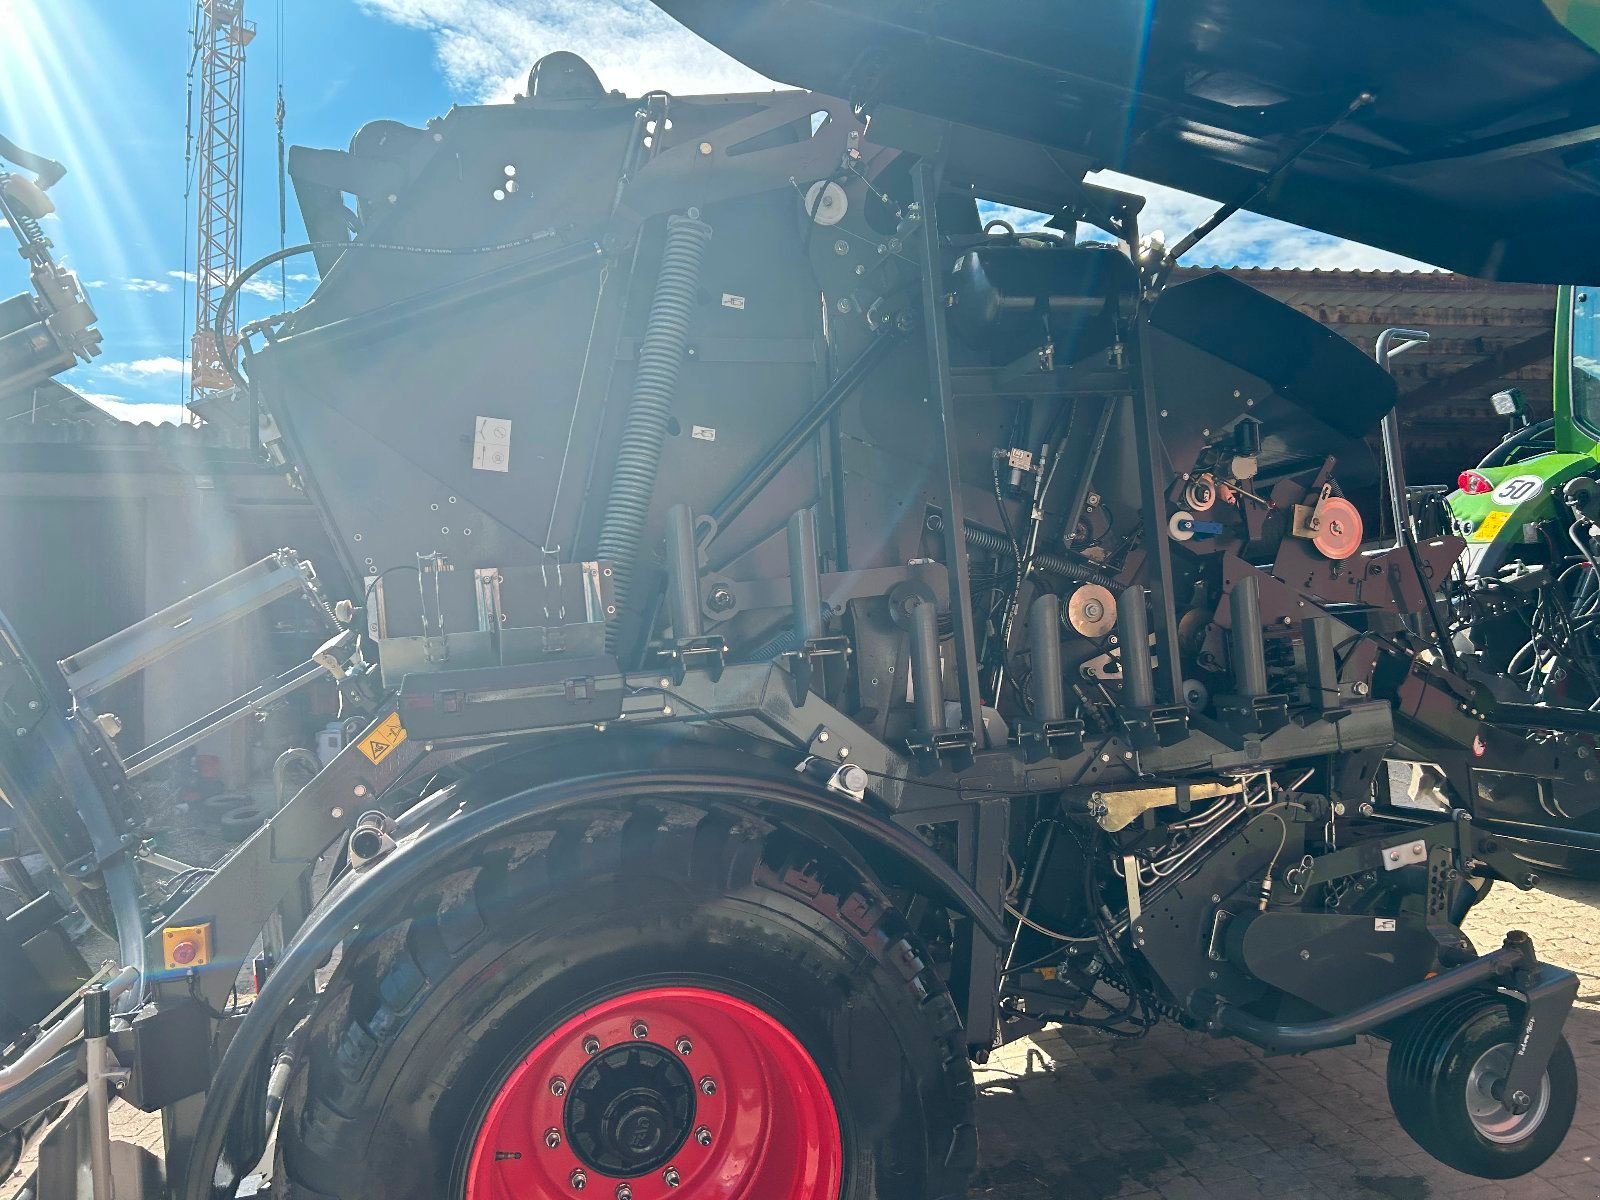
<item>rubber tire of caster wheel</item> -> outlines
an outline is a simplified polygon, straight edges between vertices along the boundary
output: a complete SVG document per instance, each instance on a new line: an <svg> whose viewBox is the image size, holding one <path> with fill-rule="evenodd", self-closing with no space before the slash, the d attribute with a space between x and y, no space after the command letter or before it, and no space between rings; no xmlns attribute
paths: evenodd
<svg viewBox="0 0 1600 1200"><path fill-rule="evenodd" d="M1548 1095L1535 1096L1534 1112L1544 1105L1543 1115L1515 1141L1498 1141L1485 1135L1473 1121L1468 1108L1469 1082L1474 1066L1497 1045L1513 1049L1521 1027L1520 1009L1501 998L1473 992L1440 1003L1410 1018L1397 1032L1390 1049L1387 1072L1389 1096L1398 1121L1415 1142L1440 1161L1464 1173L1490 1179L1516 1178L1537 1168L1559 1148L1574 1118L1578 1088L1575 1062L1565 1036L1559 1040L1549 1062L1543 1088Z"/></svg>
<svg viewBox="0 0 1600 1200"><path fill-rule="evenodd" d="M553 835L529 835L478 849L470 866L443 864L437 882L386 929L375 929L347 950L302 1038L301 1068L288 1090L279 1135L279 1172L290 1200L458 1200L497 1193L474 1148L525 1064L558 1034L620 996L662 994L673 988L704 988L753 1006L791 1035L818 1070L836 1120L840 1187L828 1200L959 1200L976 1161L973 1084L961 1025L950 995L905 921L856 862L793 832L733 815L667 805L565 824ZM691 1184L687 1166L674 1200L751 1200L739 1186ZM589 1169L587 1192L608 1200L625 1180ZM504 1158L544 1155L542 1117L529 1145L503 1150ZM660 1190L661 1167L630 1180L632 1196ZM692 1138L679 1153L694 1158ZM574 1144L569 1127L560 1153Z"/></svg>

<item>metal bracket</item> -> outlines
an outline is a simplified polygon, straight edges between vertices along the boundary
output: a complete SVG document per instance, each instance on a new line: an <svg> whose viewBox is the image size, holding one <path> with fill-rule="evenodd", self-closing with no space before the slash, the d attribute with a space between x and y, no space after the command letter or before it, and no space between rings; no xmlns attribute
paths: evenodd
<svg viewBox="0 0 1600 1200"><path fill-rule="evenodd" d="M1035 763L1047 758L1068 759L1083 751L1085 724L1082 720L1065 719L1058 721L1046 721L1022 720L1015 723L1011 739L1013 743L1023 749L1027 762Z"/></svg>
<svg viewBox="0 0 1600 1200"><path fill-rule="evenodd" d="M1162 746L1170 746L1182 741L1188 736L1190 712L1186 705L1157 706L1145 709L1122 708L1117 711L1127 735L1128 744L1135 750L1147 750Z"/></svg>
<svg viewBox="0 0 1600 1200"><path fill-rule="evenodd" d="M1527 1007L1517 1041L1517 1049L1499 1097L1511 1112L1520 1115L1529 1110L1574 1002L1579 986L1579 978L1574 972L1538 962L1532 940L1524 931L1513 930L1507 933L1504 947L1522 949L1526 963L1514 973L1515 988L1523 994Z"/></svg>
<svg viewBox="0 0 1600 1200"><path fill-rule="evenodd" d="M728 645L720 635L704 635L699 637L681 638L659 652L662 658L668 660L675 683L681 685L690 670L703 670L713 682L719 681L726 666Z"/></svg>
<svg viewBox="0 0 1600 1200"><path fill-rule="evenodd" d="M789 676L792 697L795 704L800 704L811 690L813 677L822 667L826 659L836 657L847 660L853 651L848 637L838 635L807 640L801 649L781 655Z"/></svg>

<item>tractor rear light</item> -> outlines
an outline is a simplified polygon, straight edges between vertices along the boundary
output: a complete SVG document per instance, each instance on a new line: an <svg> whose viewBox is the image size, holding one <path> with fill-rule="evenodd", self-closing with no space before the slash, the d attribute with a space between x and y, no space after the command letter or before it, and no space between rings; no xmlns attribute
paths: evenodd
<svg viewBox="0 0 1600 1200"><path fill-rule="evenodd" d="M1460 490L1469 495L1480 495L1494 491L1494 484L1486 477L1477 471L1469 470L1461 473L1458 477L1457 483Z"/></svg>

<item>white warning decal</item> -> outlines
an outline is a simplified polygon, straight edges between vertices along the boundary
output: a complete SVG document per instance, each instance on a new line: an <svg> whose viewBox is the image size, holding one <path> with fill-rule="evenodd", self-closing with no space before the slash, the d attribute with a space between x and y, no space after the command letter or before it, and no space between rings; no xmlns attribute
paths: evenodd
<svg viewBox="0 0 1600 1200"><path fill-rule="evenodd" d="M475 423L472 466L477 470L501 472L509 472L509 456L512 421L507 419L478 416Z"/></svg>

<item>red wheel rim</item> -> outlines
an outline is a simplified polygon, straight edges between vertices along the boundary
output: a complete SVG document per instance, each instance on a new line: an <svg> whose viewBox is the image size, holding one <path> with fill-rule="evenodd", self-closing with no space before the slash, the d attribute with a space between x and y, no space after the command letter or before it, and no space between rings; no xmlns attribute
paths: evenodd
<svg viewBox="0 0 1600 1200"><path fill-rule="evenodd" d="M647 988L602 1002L569 1020L532 1048L500 1085L476 1135L466 1177L466 1200L551 1200L579 1195L631 1200L838 1200L844 1159L836 1110L817 1065L793 1034L766 1011L735 997L698 987Z"/></svg>

